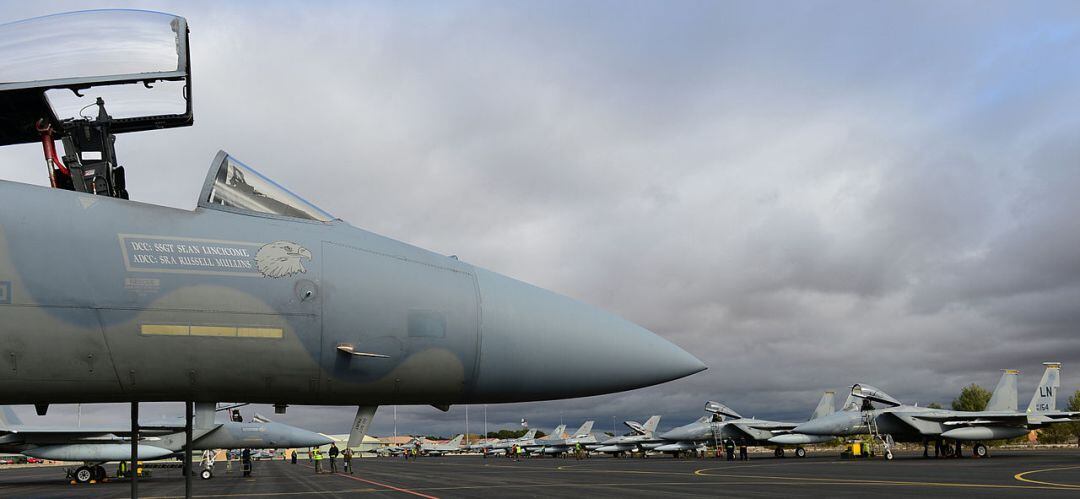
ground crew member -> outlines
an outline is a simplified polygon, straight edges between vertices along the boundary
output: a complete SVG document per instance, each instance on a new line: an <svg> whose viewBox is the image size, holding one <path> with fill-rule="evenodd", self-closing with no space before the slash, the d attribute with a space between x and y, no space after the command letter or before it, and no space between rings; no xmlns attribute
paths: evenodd
<svg viewBox="0 0 1080 499"><path fill-rule="evenodd" d="M735 444L733 440L729 438L729 439L725 440L724 445L727 457L727 460L732 461L730 460L735 460Z"/></svg>
<svg viewBox="0 0 1080 499"><path fill-rule="evenodd" d="M336 446L336 443L332 443L328 453L329 455L330 473L337 473L336 460L339 454L339 450Z"/></svg>
<svg viewBox="0 0 1080 499"><path fill-rule="evenodd" d="M351 462L353 454L351 450L347 447L342 454L344 465L344 470L350 474L353 474L353 471Z"/></svg>
<svg viewBox="0 0 1080 499"><path fill-rule="evenodd" d="M294 464L294 466L297 462L297 450L295 449L293 449L291 457L291 464Z"/></svg>
<svg viewBox="0 0 1080 499"><path fill-rule="evenodd" d="M321 462L323 457L319 449L317 448L312 450L311 455L314 462L315 473L318 474L322 472L321 467Z"/></svg>
<svg viewBox="0 0 1080 499"><path fill-rule="evenodd" d="M740 459L745 461L748 460L748 452L747 447L745 444L741 444L739 449Z"/></svg>
<svg viewBox="0 0 1080 499"><path fill-rule="evenodd" d="M252 472L252 468L251 453L250 449L243 449L241 456L242 466L243 472L243 476L246 477L250 476Z"/></svg>
<svg viewBox="0 0 1080 499"><path fill-rule="evenodd" d="M576 460L581 460L583 457L582 445L580 443L576 443L575 446L575 456Z"/></svg>

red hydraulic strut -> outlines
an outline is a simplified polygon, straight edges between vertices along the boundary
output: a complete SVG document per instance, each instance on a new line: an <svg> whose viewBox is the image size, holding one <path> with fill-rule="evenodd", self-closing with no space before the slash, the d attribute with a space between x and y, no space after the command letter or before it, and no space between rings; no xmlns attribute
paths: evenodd
<svg viewBox="0 0 1080 499"><path fill-rule="evenodd" d="M70 176L70 171L58 157L53 136L53 130L51 124L46 124L43 120L39 120L36 125L36 129L40 133L44 154L49 171L50 184L53 188L57 187L56 175L55 170L60 170L60 173L66 176Z"/></svg>

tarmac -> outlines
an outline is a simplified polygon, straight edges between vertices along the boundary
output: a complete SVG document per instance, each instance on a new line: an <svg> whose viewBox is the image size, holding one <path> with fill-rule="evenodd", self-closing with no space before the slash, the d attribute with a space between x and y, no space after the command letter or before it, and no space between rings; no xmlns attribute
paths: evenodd
<svg viewBox="0 0 1080 499"><path fill-rule="evenodd" d="M193 496L222 498L327 496L334 497L575 497L735 496L739 497L842 496L891 496L932 495L1004 497L1077 497L1080 492L1080 448L1045 450L992 450L991 458L923 459L920 454L900 454L892 461L870 458L854 460L840 459L836 452L809 453L806 458L753 456L749 462L714 459L674 459L660 456L643 459L595 457L589 459L533 458L515 462L503 457L455 456L427 457L406 461L402 458L370 458L358 460L355 474L317 474L305 459L295 465L282 461L258 461L250 478L242 477L237 466L228 474L220 462L212 480L193 479ZM118 481L73 486L64 479L63 467L26 467L0 470L0 497L129 497L130 484ZM146 498L183 497L184 481L179 470L154 470L153 476L139 481L139 495Z"/></svg>

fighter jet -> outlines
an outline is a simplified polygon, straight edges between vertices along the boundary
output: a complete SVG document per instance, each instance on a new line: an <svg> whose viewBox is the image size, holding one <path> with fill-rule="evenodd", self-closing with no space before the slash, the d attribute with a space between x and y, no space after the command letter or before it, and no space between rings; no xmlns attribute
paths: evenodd
<svg viewBox="0 0 1080 499"><path fill-rule="evenodd" d="M863 401L859 411L843 411L807 422L795 428L795 432L823 436L844 436L869 433L884 444L886 459L893 459L891 445L896 441L911 441L924 443L924 456L928 456L928 445L932 440L941 447L945 455L961 455L963 441L974 442L973 453L981 458L989 455L983 441L1014 438L1046 425L1072 421L1079 413L1056 411L1056 393L1060 383L1060 363L1044 363L1046 369L1026 411L1017 411L1017 379L1019 371L1009 369L1005 370L994 391L985 411L961 411L927 408L904 404L877 388L864 384L853 385L851 395ZM955 451L947 444L945 440L955 441ZM883 408L874 408L874 403L881 404Z"/></svg>
<svg viewBox="0 0 1080 499"><path fill-rule="evenodd" d="M84 462L74 473L75 480L83 483L104 478L105 470L102 463L130 459L131 434L130 428L118 427L46 426L25 425L9 406L4 406L0 412L0 452L19 453L27 456L50 460ZM215 422L214 404L198 404L194 427L193 450L221 449L305 448L329 444L331 439L321 434L266 420L249 422L235 421ZM175 457L185 451L185 439L183 422L171 425L143 425L137 448L139 460L153 460Z"/></svg>
<svg viewBox="0 0 1080 499"><path fill-rule="evenodd" d="M441 456L449 453L453 453L461 451L461 442L464 436L463 434L459 434L447 443L441 443L423 440L421 444L420 451L421 454L427 456Z"/></svg>
<svg viewBox="0 0 1080 499"><path fill-rule="evenodd" d="M193 119L187 20L170 14L131 10L97 10L36 18L0 26L0 60L6 61L0 79L0 145L41 143L49 188L0 180L0 403L34 403L42 414L49 403L231 400L285 405L430 404L445 410L450 404L515 402L577 397L628 390L677 379L705 369L700 360L645 328L577 301L459 260L366 231L335 217L223 150L214 158L192 211L130 201L118 148L138 140L131 132L191 126ZM267 171L298 170L340 185L359 180L327 173L319 164L266 164ZM153 170L163 184L170 182L170 172L157 163L125 166ZM348 122L309 124L348 134ZM285 116L274 127L304 126ZM145 103L171 105L143 113Z"/></svg>
<svg viewBox="0 0 1080 499"><path fill-rule="evenodd" d="M796 445L795 453L797 457L805 457L806 451L802 445L827 441L833 437L814 436L791 432L799 423L782 422L743 417L733 410L718 402L711 401L706 404L706 416L692 423L671 430L660 435L664 440L673 442L658 447L654 450L676 454L695 450L710 443L719 448L722 440L731 439L741 444L751 445L774 446L775 457L784 457L785 453L784 447L788 445ZM834 411L834 392L826 391L811 415L811 419L824 416Z"/></svg>
<svg viewBox="0 0 1080 499"><path fill-rule="evenodd" d="M516 445L520 446L526 443L534 440L537 433L537 429L530 429L522 437L499 440L488 446L488 453L499 455L506 454L510 449Z"/></svg>
<svg viewBox="0 0 1080 499"><path fill-rule="evenodd" d="M624 424L632 430L631 434L613 437L603 441L593 451L619 456L648 451L667 443L655 433L659 423L661 416L655 414L643 424L632 421L625 421Z"/></svg>
<svg viewBox="0 0 1080 499"><path fill-rule="evenodd" d="M602 439L593 433L592 428L595 422L590 420L583 423L581 427L564 438L554 439L549 440L540 452L543 454L556 456L568 453L573 451L577 445L581 445L586 449L599 447Z"/></svg>
<svg viewBox="0 0 1080 499"><path fill-rule="evenodd" d="M562 442L566 435L565 434L566 424L561 424L553 429L551 433L541 437L521 442L519 445L524 448L526 452L531 454L538 453L543 454L543 449L550 445L554 445Z"/></svg>

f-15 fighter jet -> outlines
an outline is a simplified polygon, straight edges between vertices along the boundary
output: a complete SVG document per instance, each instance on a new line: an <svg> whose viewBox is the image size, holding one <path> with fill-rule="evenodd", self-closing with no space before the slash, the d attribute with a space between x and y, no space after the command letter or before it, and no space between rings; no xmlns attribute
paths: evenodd
<svg viewBox="0 0 1080 499"><path fill-rule="evenodd" d="M1060 363L1043 363L1047 367L1025 412L1017 411L1017 379L1019 371L1005 370L994 391L985 411L961 411L927 408L904 404L877 388L864 384L853 385L850 394L863 401L859 411L843 411L804 423L795 428L794 432L822 436L844 436L869 433L884 444L886 459L892 459L891 444L896 441L924 442L924 456L928 456L929 441L937 441L947 455L953 454L951 447L943 442L949 440L955 441L955 455L962 454L962 442L974 442L973 450L976 456L983 457L989 455L983 441L1014 438L1046 425L1074 421L1080 413L1056 411L1056 396L1060 381ZM885 407L874 408L875 403Z"/></svg>
<svg viewBox="0 0 1080 499"><path fill-rule="evenodd" d="M74 473L75 480L83 483L104 478L105 470L102 464L112 461L121 461L130 459L131 436L130 427L39 426L25 425L7 405L0 412L0 452L19 453L28 456L50 460L84 462ZM215 404L197 404L191 450L302 448L321 446L330 443L331 439L321 434L260 418L247 422L229 420L222 422L215 421ZM177 425L142 425L137 448L138 460L153 460L181 456L185 450L184 422L179 421Z"/></svg>

